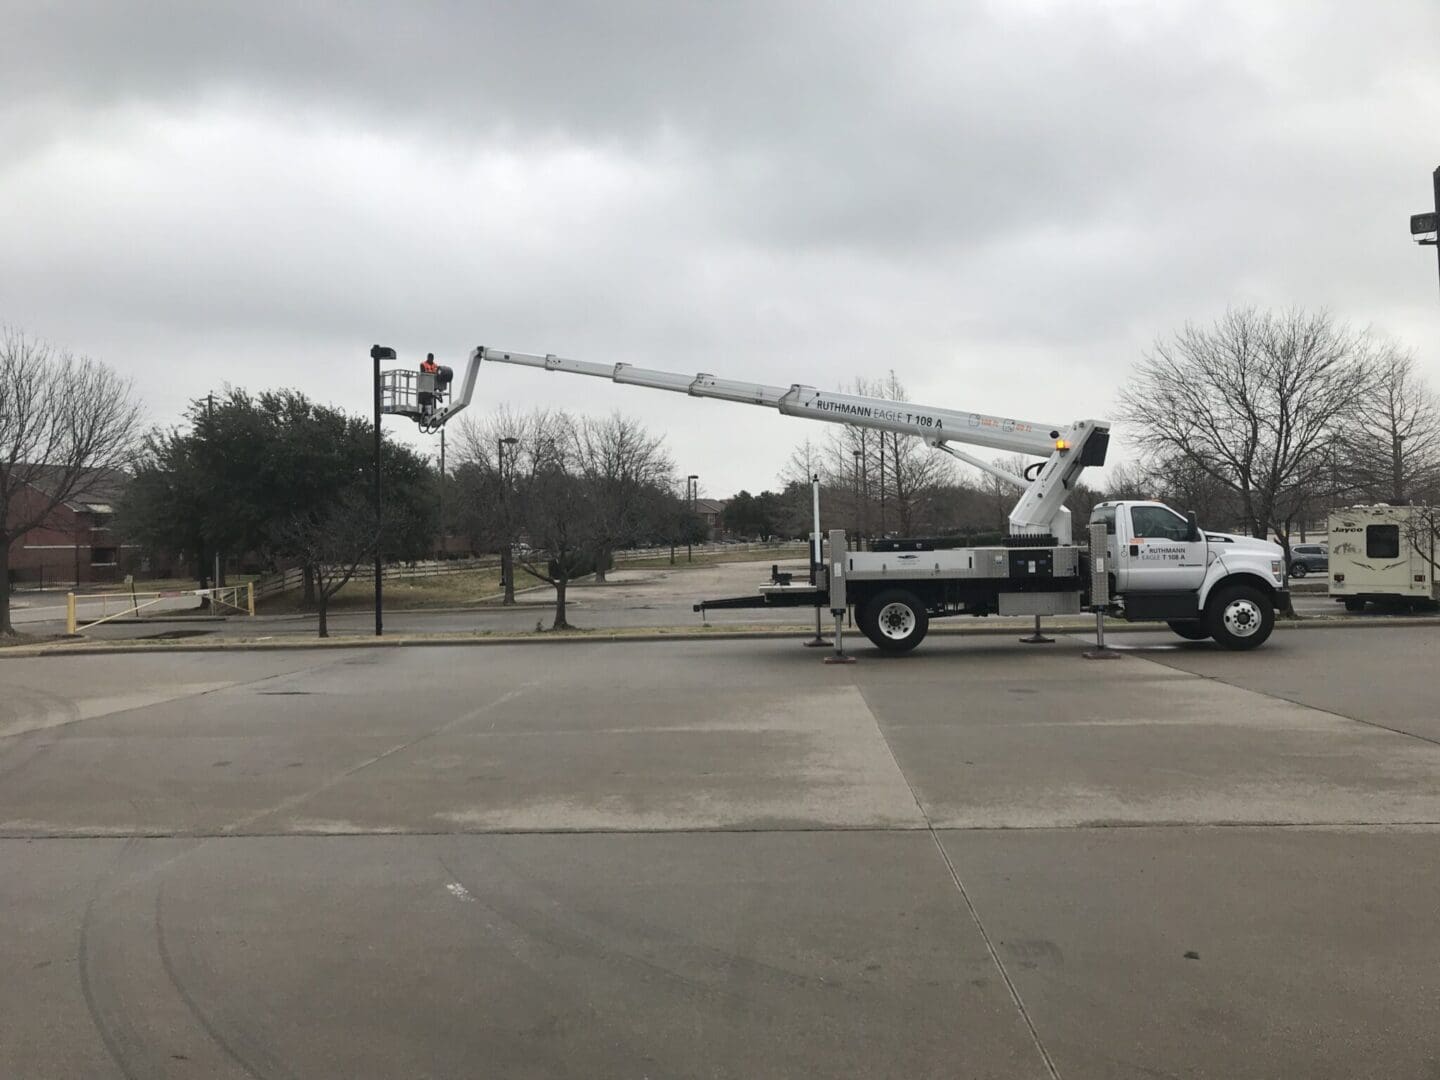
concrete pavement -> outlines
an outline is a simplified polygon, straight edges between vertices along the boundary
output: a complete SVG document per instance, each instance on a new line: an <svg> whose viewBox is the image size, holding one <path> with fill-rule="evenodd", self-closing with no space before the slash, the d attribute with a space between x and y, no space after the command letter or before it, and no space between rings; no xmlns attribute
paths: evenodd
<svg viewBox="0 0 1440 1080"><path fill-rule="evenodd" d="M700 600L755 595L758 585L768 579L771 562L750 562L688 567L682 562L675 567L613 570L609 583L601 585L586 580L571 585L568 596L569 620L579 627L594 629L629 629L645 627L699 627L705 624L691 606ZM546 587L521 592L517 606L507 608L492 602L445 610L406 611L393 605L384 613L385 630L392 634L494 633L521 634L533 632L538 624L548 628L553 620L553 591ZM200 622L182 619L106 624L84 632L90 640L162 637L262 637L273 639L314 636L317 618L312 614L290 614ZM806 609L723 609L707 613L705 622L714 627L812 625L813 613ZM370 633L374 622L373 609L332 612L328 621L336 636ZM25 633L63 633L64 603L59 606L23 612ZM1303 592L1294 597L1297 613L1306 618L1342 615L1341 608L1322 593ZM937 621L936 628L1027 624L1029 619L955 619ZM1385 621L1394 616L1372 611L1357 617ZM805 563L781 563L803 574Z"/></svg>
<svg viewBox="0 0 1440 1080"><path fill-rule="evenodd" d="M0 669L0 967L0 1076L579 1076L1391 1077L1428 1075L1439 1058L1440 737L1430 695L1431 631L1415 628L1282 634L1256 654L1228 654L1161 634L1128 634L1120 662L1084 661L1079 638L1035 650L1003 639L936 638L914 655L835 668L788 641L704 641L649 644L10 659Z"/></svg>

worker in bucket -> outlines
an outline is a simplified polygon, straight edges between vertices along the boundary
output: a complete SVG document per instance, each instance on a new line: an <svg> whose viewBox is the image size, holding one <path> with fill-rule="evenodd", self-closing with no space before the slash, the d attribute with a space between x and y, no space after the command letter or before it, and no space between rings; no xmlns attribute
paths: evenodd
<svg viewBox="0 0 1440 1080"><path fill-rule="evenodd" d="M436 394L431 390L422 390L417 395L418 404L425 413L433 412L436 402ZM427 357L420 365L420 371L422 375L438 376L439 368L435 361L433 353L427 353ZM436 385L431 381L430 386Z"/></svg>

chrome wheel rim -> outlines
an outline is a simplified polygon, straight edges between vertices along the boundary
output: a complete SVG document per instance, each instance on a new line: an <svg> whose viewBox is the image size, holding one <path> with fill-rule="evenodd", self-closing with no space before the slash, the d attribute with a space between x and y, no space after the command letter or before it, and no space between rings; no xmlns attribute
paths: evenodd
<svg viewBox="0 0 1440 1080"><path fill-rule="evenodd" d="M877 620L877 625L882 635L891 640L904 640L913 634L917 625L917 620L914 612L908 605L894 601L880 610Z"/></svg>
<svg viewBox="0 0 1440 1080"><path fill-rule="evenodd" d="M1259 605L1248 599L1237 599L1232 601L1225 607L1222 618L1227 631L1232 635L1239 638L1246 638L1258 632L1262 624L1263 618Z"/></svg>

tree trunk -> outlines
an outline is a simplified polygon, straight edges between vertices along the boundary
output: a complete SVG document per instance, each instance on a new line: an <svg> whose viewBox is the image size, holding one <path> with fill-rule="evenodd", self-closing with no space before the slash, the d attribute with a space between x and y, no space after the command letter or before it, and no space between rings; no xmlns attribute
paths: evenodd
<svg viewBox="0 0 1440 1080"><path fill-rule="evenodd" d="M515 604L514 585L514 567L513 554L508 541L501 550L501 568L503 591L502 605L511 605Z"/></svg>
<svg viewBox="0 0 1440 1080"><path fill-rule="evenodd" d="M328 597L322 588L317 595L318 619L318 637L323 638L328 638Z"/></svg>
<svg viewBox="0 0 1440 1080"><path fill-rule="evenodd" d="M594 581L602 584L607 582L606 574L610 562L609 549L605 547L596 548L594 555L595 568Z"/></svg>
<svg viewBox="0 0 1440 1080"><path fill-rule="evenodd" d="M307 565L302 568L302 608L312 608L316 606L315 575L311 566Z"/></svg>
<svg viewBox="0 0 1440 1080"><path fill-rule="evenodd" d="M559 578L554 585L556 592L556 603L555 614L552 629L558 630L570 628L566 615L566 590L568 583L567 579Z"/></svg>
<svg viewBox="0 0 1440 1080"><path fill-rule="evenodd" d="M197 552L197 559L196 574L198 587L203 590L209 588L208 564L205 550L201 547ZM201 597L200 611L211 611L213 606L209 597Z"/></svg>
<svg viewBox="0 0 1440 1080"><path fill-rule="evenodd" d="M10 549L11 538L0 533L0 635L11 635L15 633L11 619L10 605L11 589L9 575Z"/></svg>

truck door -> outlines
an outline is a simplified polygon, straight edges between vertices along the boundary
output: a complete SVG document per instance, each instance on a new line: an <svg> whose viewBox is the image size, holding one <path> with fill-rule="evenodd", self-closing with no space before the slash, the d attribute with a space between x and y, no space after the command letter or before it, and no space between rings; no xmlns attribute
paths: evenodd
<svg viewBox="0 0 1440 1080"><path fill-rule="evenodd" d="M1119 587L1126 591L1197 591L1203 582L1207 565L1207 545L1202 531L1198 540L1190 540L1191 528L1188 520L1166 507L1158 505L1133 505L1122 509L1129 514L1128 536L1119 538L1116 565L1122 570L1123 582Z"/></svg>

